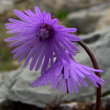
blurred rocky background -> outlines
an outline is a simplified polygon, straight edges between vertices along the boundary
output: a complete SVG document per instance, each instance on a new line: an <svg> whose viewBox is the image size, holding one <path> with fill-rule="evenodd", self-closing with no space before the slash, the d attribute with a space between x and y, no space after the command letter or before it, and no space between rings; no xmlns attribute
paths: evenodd
<svg viewBox="0 0 110 110"><path fill-rule="evenodd" d="M104 69L105 72L101 75L105 81L105 86L103 87L102 98L102 110L110 110L110 0L0 0L0 110L94 110L95 106L95 97L96 91L95 89L91 84L89 88L81 88L79 93L67 94L60 92L51 90L49 86L45 87L33 88L30 87L30 83L34 80L35 80L39 73L34 71L30 72L27 68L22 66L22 64L18 64L17 61L12 59L12 55L10 54L10 50L11 50L3 40L4 38L9 37L12 35L6 33L6 30L4 26L5 23L8 22L8 18L16 18L14 14L13 13L13 9L19 9L23 11L23 10L28 9L34 10L34 6L37 5L43 10L45 10L51 12L54 16L59 18L60 19L60 23L70 27L74 27L78 28L78 34L81 38L93 52L98 62L101 69ZM92 66L89 58L82 48L79 46L81 52L77 55L76 59L81 63L90 66Z"/></svg>

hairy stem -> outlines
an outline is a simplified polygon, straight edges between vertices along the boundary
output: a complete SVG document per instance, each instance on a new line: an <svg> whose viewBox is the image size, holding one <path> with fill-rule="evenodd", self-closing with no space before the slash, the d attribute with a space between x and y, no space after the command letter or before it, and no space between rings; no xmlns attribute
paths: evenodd
<svg viewBox="0 0 110 110"><path fill-rule="evenodd" d="M89 56L92 62L93 66L95 69L99 69L98 64L93 54L90 49L86 46L84 42L80 41L78 43L83 47ZM100 110L101 108L101 86L99 85L98 84L99 88L97 88L97 92L96 96L97 94L96 99L96 106L95 110ZM100 74L97 72L94 73L99 77L100 77Z"/></svg>

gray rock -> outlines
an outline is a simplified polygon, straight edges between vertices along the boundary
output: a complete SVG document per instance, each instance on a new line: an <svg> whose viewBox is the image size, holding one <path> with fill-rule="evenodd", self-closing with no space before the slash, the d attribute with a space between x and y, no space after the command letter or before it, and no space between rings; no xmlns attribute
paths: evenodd
<svg viewBox="0 0 110 110"><path fill-rule="evenodd" d="M4 13L5 11L9 11L8 10L13 8L15 2L19 0L0 0L0 14Z"/></svg>
<svg viewBox="0 0 110 110"><path fill-rule="evenodd" d="M2 79L0 83L0 103L7 99L7 98L9 95L10 88L11 88L16 80L16 78L20 73L22 70L20 67L18 70L10 72L6 72L2 74L1 79Z"/></svg>
<svg viewBox="0 0 110 110"><path fill-rule="evenodd" d="M110 87L109 83L110 83L110 59L109 61L110 57L110 47L109 49L110 45L110 27L107 28L102 30L100 30L95 32L87 35L85 36L81 36L82 39L88 46L92 51L97 60L98 63L100 68L104 70L104 74L103 72L102 76L105 81L105 86L103 88L103 94L105 94L105 93L110 91L109 89ZM76 59L80 60L78 61L86 65L91 65L90 60L87 56L86 52L84 52L84 51L80 46L81 53L77 55ZM97 38L98 37L100 38Z"/></svg>
<svg viewBox="0 0 110 110"><path fill-rule="evenodd" d="M74 110L75 107L79 105L78 104L77 102L69 102L71 103L60 104L60 110Z"/></svg>
<svg viewBox="0 0 110 110"><path fill-rule="evenodd" d="M98 0L100 1L91 0L93 1L89 0L47 0L43 1L39 0L27 0L31 2L32 2L36 5L39 5L42 9L46 9L51 12L56 13L60 11L65 11L69 13L70 12L71 12L82 9L87 8L93 6L97 4L104 3L110 0Z"/></svg>
<svg viewBox="0 0 110 110"><path fill-rule="evenodd" d="M110 26L110 19L109 19L110 17L108 13L110 12L110 7L109 9L110 3L110 2L109 2L95 6L91 7L90 8L79 11L74 12L69 14L67 18L68 24L73 27L77 27L80 33L84 33L82 34L93 32L99 29L103 29L109 26Z"/></svg>
<svg viewBox="0 0 110 110"><path fill-rule="evenodd" d="M23 10L27 7L31 8L31 10L33 6L34 7L36 5L40 6L40 8L44 10L45 9L55 14L59 13L60 11L63 12L68 12L68 13L78 10L90 7L101 3L104 3L110 0L101 0L97 1L93 0L82 0L84 1L80 0L0 0L0 14L5 13L3 12L8 11L13 8L20 8L18 9L23 8L21 9ZM24 7L22 8L22 4Z"/></svg>
<svg viewBox="0 0 110 110"><path fill-rule="evenodd" d="M35 80L39 75L39 72L35 72L35 71L30 72L28 68L25 68L23 67L19 69L18 70L6 73L3 76L3 80L1 84L0 85L0 99L1 103L2 101L7 99L15 101L19 101L24 103L29 104L35 105L43 108L49 105L54 106L60 103L60 102L69 101L90 101L95 100L95 89L90 83L90 87L88 88L80 88L80 91L77 95L76 93L70 94L66 94L55 90L51 90L50 86L33 88L31 86L31 82ZM103 94L105 94L109 91L110 85L109 86L110 80L109 81L110 75L110 68L109 70L110 63L109 58L110 60L110 47L109 49L110 43L110 26L109 28L92 33L84 36L81 36L82 40L87 43L88 47L92 50L99 64L101 69L104 69L105 72L102 75L105 81L105 85L103 88ZM79 46L81 53L78 54L76 58L79 62L86 65L90 65L90 60L86 54L86 52ZM98 36L99 38L97 39L96 37Z"/></svg>

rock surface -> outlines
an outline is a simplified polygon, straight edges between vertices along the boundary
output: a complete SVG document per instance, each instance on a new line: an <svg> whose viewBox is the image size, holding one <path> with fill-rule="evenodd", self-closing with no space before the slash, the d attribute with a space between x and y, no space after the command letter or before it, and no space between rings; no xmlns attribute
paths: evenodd
<svg viewBox="0 0 110 110"><path fill-rule="evenodd" d="M43 8L44 9L46 9L50 11L51 12L56 10L57 11L64 10L62 11L72 12L73 11L82 9L87 8L91 6L103 3L107 1L110 1L108 0L97 0L99 1L93 0L46 0L42 2L41 0L29 0Z"/></svg>
<svg viewBox="0 0 110 110"><path fill-rule="evenodd" d="M25 7L26 9L26 7L30 7L31 8L36 5L40 6L41 9L45 9L49 11L54 13L58 11L62 11L60 10L64 11L69 12L67 13L74 11L87 8L91 6L92 6L103 3L110 1L108 0L97 0L99 1L93 0L0 0L0 14L4 13L4 12L9 10L13 8L20 7L18 8L22 7L24 10L24 7L20 6L23 4ZM31 7L28 5L32 5L32 7Z"/></svg>
<svg viewBox="0 0 110 110"><path fill-rule="evenodd" d="M103 29L109 26L110 26L110 15L109 17L110 10L109 5L110 7L110 2L109 2L95 6L91 7L90 8L79 11L74 12L69 14L67 18L68 24L73 27L77 27L80 33L84 33L82 34L93 32L99 29Z"/></svg>
<svg viewBox="0 0 110 110"><path fill-rule="evenodd" d="M89 88L81 88L79 93L77 94L75 93L71 94L67 94L60 92L51 90L49 86L44 87L44 86L36 88L33 88L30 86L31 82L35 80L38 75L39 72L31 72L26 68L23 67L15 71L9 72L3 75L2 80L3 78L3 80L0 85L0 99L1 103L2 101L7 99L15 101L19 101L24 103L29 104L35 105L39 107L43 108L49 105L54 106L60 103L60 102L67 101L75 100L76 101L91 101L95 99L95 89L91 84ZM80 36L84 42L88 45L89 48L91 48L99 64L101 69L104 69L105 72L102 75L105 81L105 85L103 90L103 94L108 94L106 93L110 92L110 84L109 86L110 80L110 70L109 65L110 67L110 60L109 62L110 56L110 47L109 49L110 43L110 27L108 28L103 30L97 31L88 35L84 36ZM78 61L80 62L87 65L90 65L90 60L83 50L84 49L80 48L81 52L81 53L77 55L76 59L80 60Z"/></svg>
<svg viewBox="0 0 110 110"><path fill-rule="evenodd" d="M81 36L82 40L85 42L92 51L96 58L100 68L104 70L104 74L103 72L102 76L105 81L105 86L103 87L103 91L104 93L108 91L110 91L109 89L110 87L109 82L110 84L110 67L109 69L110 63L109 61L110 57L110 47L109 49L110 45L110 27L108 27L108 28L97 31L93 33L89 34L85 36ZM86 53L84 52L82 48L81 49L81 53L78 55L77 55L76 59L80 59L78 60L84 64L88 65L92 65L90 63L90 59L88 58L87 57Z"/></svg>
<svg viewBox="0 0 110 110"><path fill-rule="evenodd" d="M0 0L0 14L4 13L5 11L9 11L8 10L13 8L14 7L14 3L18 0Z"/></svg>

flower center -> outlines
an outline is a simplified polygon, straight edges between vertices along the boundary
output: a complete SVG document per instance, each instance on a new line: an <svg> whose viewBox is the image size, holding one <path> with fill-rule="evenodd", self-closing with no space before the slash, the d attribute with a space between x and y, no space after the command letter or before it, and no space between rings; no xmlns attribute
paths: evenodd
<svg viewBox="0 0 110 110"><path fill-rule="evenodd" d="M42 41L43 40L44 40L52 36L53 32L53 27L51 25L47 24L42 24L40 27L40 29L38 35Z"/></svg>

